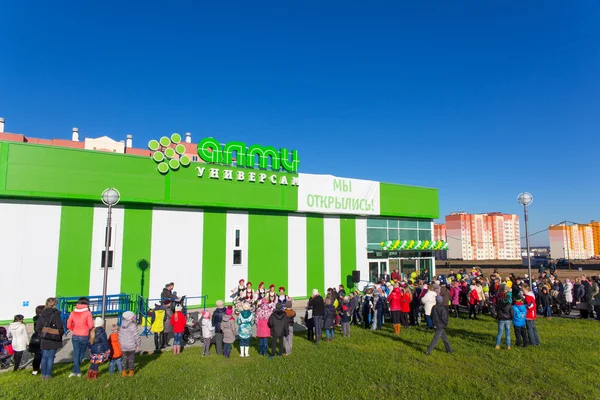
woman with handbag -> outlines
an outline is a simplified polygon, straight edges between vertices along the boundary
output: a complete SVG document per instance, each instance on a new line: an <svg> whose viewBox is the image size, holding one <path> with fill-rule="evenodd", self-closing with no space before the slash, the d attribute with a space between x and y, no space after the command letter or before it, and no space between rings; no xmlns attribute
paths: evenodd
<svg viewBox="0 0 600 400"><path fill-rule="evenodd" d="M40 346L42 354L42 360L41 364L42 374L42 379L50 379L52 376L52 372L56 351L62 347L62 337L64 333L64 327L62 322L60 313L56 308L57 302L57 298L47 298L45 307L36 323L36 329L40 334L41 339Z"/></svg>

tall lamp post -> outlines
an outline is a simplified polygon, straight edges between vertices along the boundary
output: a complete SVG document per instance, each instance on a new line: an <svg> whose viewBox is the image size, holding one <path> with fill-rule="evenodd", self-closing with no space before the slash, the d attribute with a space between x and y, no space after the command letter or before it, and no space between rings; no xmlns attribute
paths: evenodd
<svg viewBox="0 0 600 400"><path fill-rule="evenodd" d="M101 315L104 322L105 320L107 288L109 259L109 252L111 236L111 225L112 207L118 203L120 199L120 193L115 188L109 188L104 190L101 196L101 200L108 208L107 224L105 238L105 246L104 269L103 282L102 305L102 311ZM106 325L106 322L103 323Z"/></svg>
<svg viewBox="0 0 600 400"><path fill-rule="evenodd" d="M533 278L531 270L531 260L529 239L528 228L528 207L533 201L533 196L527 192L523 192L518 195L517 201L524 207L525 236L528 265L529 285L533 291Z"/></svg>

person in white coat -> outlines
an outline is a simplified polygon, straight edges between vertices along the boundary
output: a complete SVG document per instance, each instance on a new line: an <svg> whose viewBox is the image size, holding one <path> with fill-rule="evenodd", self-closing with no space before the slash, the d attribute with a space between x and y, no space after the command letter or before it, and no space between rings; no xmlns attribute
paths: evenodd
<svg viewBox="0 0 600 400"><path fill-rule="evenodd" d="M23 354L26 350L29 342L26 326L23 322L24 316L19 314L14 317L14 321L9 326L7 335L8 339L12 341L12 345L14 352L14 371L18 370L21 363Z"/></svg>
<svg viewBox="0 0 600 400"><path fill-rule="evenodd" d="M423 305L425 313L425 317L427 322L427 330L434 329L431 314L432 308L435 307L437 294L434 289L432 284L428 289L427 293L422 297L421 301Z"/></svg>
<svg viewBox="0 0 600 400"><path fill-rule="evenodd" d="M572 282L568 279L565 280L564 289L563 287L565 299L566 301L569 305L573 303L573 286Z"/></svg>

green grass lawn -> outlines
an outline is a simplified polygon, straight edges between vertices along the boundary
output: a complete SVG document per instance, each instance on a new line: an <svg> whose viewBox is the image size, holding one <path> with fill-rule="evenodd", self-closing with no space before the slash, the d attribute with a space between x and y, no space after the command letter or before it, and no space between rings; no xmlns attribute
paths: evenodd
<svg viewBox="0 0 600 400"><path fill-rule="evenodd" d="M338 336L332 344L323 342L318 347L306 341L304 332L295 337L293 356L271 359L257 355L255 343L249 358L240 358L236 348L230 360L215 356L202 359L200 347L190 347L177 357L166 351L161 355L137 356L137 375L131 379L107 374L107 365L103 365L97 382L67 377L72 365L55 364L54 379L47 381L31 376L30 371L0 373L0 399L177 399L388 399L396 397L434 399L465 399L534 398L547 399L600 399L598 380L600 373L599 343L600 323L593 321L555 318L550 321L537 320L542 347L494 350L496 323L489 316L477 321L451 319L448 333L455 353L446 355L441 342L431 356L423 355L433 334L419 328L403 329L399 337L394 337L390 324L378 333L353 327L351 339Z"/></svg>

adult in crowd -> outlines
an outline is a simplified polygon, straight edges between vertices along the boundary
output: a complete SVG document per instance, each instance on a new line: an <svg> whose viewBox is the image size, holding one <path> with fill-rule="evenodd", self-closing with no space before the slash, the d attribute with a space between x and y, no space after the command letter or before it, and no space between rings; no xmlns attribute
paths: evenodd
<svg viewBox="0 0 600 400"><path fill-rule="evenodd" d="M397 335L399 335L401 330L401 308L403 296L399 287L394 287L388 298L388 302L389 302L392 321L394 332Z"/></svg>
<svg viewBox="0 0 600 400"><path fill-rule="evenodd" d="M279 346L279 351L278 356L283 356L283 338L288 335L289 331L288 319L281 303L277 303L276 308L273 312L268 321L268 325L271 331L272 340L271 345L271 354L268 359L273 359L276 353L277 341Z"/></svg>
<svg viewBox="0 0 600 400"><path fill-rule="evenodd" d="M600 320L600 278L597 276L593 276L592 279L591 296L591 300L593 304L593 308L596 315L596 320Z"/></svg>
<svg viewBox="0 0 600 400"><path fill-rule="evenodd" d="M292 307L292 300L288 300L285 305L285 310L286 316L288 320L288 335L284 337L285 354L289 356L292 352L293 344L294 318L296 317L296 313Z"/></svg>
<svg viewBox="0 0 600 400"><path fill-rule="evenodd" d="M32 364L33 369L32 374L34 376L38 374L40 370L42 355L40 346L41 342L40 333L37 327L37 322L39 319L41 314L45 307L44 305L38 305L35 310L36 314L33 318L33 333L29 342L28 352L32 352L34 356Z"/></svg>
<svg viewBox="0 0 600 400"><path fill-rule="evenodd" d="M580 279L580 292L582 295L580 299L579 307L580 313L580 317L584 319L588 318L593 308L591 301L591 286L586 276L584 274Z"/></svg>
<svg viewBox="0 0 600 400"><path fill-rule="evenodd" d="M41 369L42 371L42 379L46 380L51 378L54 361L57 350L62 347L62 339L64 332L64 327L62 322L60 313L56 308L57 302L57 298L48 298L45 303L45 307L36 323L36 328L40 334L41 339L40 346L42 353Z"/></svg>
<svg viewBox="0 0 600 400"><path fill-rule="evenodd" d="M505 332L507 349L511 349L511 338L510 329L514 314L511 299L508 295L509 288L505 285L502 285L501 289L496 298L495 305L496 315L498 322L498 332L496 338L496 349L500 350L500 346L503 333Z"/></svg>
<svg viewBox="0 0 600 400"><path fill-rule="evenodd" d="M385 282L389 282L391 278L391 277L388 271L384 271L384 272L381 276L381 280L383 280Z"/></svg>
<svg viewBox="0 0 600 400"><path fill-rule="evenodd" d="M400 314L400 321L401 325L405 328L409 328L409 321L410 307L412 300L412 295L411 291L408 287L404 287L406 288L401 289L402 296Z"/></svg>
<svg viewBox="0 0 600 400"><path fill-rule="evenodd" d="M424 309L425 317L427 324L427 330L433 329L434 327L432 318L431 314L432 310L436 303L436 299L437 295L433 288L428 286L427 288L424 285L423 289L428 289L422 297L421 301L423 305Z"/></svg>
<svg viewBox="0 0 600 400"><path fill-rule="evenodd" d="M397 267L391 275L391 280L395 281L393 282L399 281L401 280L401 276Z"/></svg>
<svg viewBox="0 0 600 400"><path fill-rule="evenodd" d="M573 302L573 285L570 279L565 279L565 282L563 286L563 290L566 303L570 306Z"/></svg>
<svg viewBox="0 0 600 400"><path fill-rule="evenodd" d="M309 308L312 309L312 315L314 324L315 332L315 344L319 344L321 340L322 336L322 331L324 312L324 301L322 297L319 293L318 289L313 289L311 298L308 303Z"/></svg>
<svg viewBox="0 0 600 400"><path fill-rule="evenodd" d="M169 282L171 283L166 284L161 293L161 301L165 302L166 301L172 302L180 300L180 299L177 295L173 293L174 286L175 286L173 282Z"/></svg>
<svg viewBox="0 0 600 400"><path fill-rule="evenodd" d="M224 306L224 302L221 300L217 300L216 304L216 308L212 316L212 325L215 329L215 343L216 351L217 355L223 355L223 333L221 325L222 319L226 312L226 308Z"/></svg>
<svg viewBox="0 0 600 400"><path fill-rule="evenodd" d="M89 303L87 297L81 297L76 304L75 309L71 312L67 321L67 329L72 332L73 360L73 366L68 378L75 377L81 377L80 365L84 358L88 347L88 339L90 331L94 326L93 316L88 307Z"/></svg>
<svg viewBox="0 0 600 400"><path fill-rule="evenodd" d="M452 353L453 351L449 342L446 334L445 329L448 325L448 307L442 307L441 304L443 300L442 296L436 296L436 305L432 309L432 320L435 327L435 334L425 354L429 356L441 338L443 342L447 353Z"/></svg>

